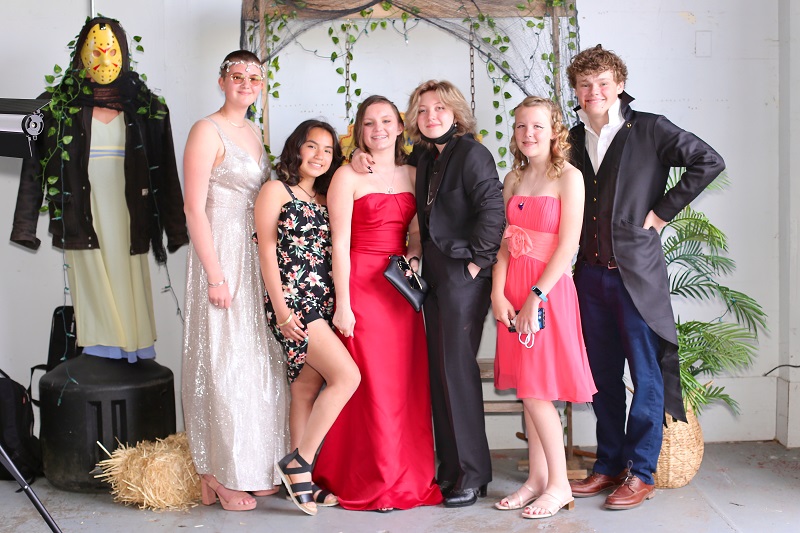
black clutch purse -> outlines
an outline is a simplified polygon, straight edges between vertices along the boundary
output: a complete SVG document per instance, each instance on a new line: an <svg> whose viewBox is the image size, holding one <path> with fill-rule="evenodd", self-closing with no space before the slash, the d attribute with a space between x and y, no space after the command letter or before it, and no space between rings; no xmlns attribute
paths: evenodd
<svg viewBox="0 0 800 533"><path fill-rule="evenodd" d="M429 290L429 286L425 280L413 271L404 256L398 255L390 255L388 264L384 272L385 277L400 293L412 306L418 313L421 309L422 305Z"/></svg>

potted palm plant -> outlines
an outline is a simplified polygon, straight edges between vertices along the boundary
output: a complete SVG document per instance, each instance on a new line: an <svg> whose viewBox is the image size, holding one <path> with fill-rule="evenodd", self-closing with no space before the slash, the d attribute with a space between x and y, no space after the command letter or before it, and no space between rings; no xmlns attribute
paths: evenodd
<svg viewBox="0 0 800 533"><path fill-rule="evenodd" d="M756 300L719 282L735 270L735 261L727 256L727 236L701 212L688 206L662 230L662 242L669 274L671 293L676 300L715 301L723 305L720 315L711 320L676 320L679 346L680 376L688 420L688 424L668 419L655 478L656 486L663 488L675 488L687 484L699 469L703 453L703 436L696 416L709 404L719 401L726 403L734 412L738 412L738 403L726 393L723 386L713 384L713 378L724 373L734 372L749 366L756 354L758 333L766 330L766 314ZM723 174L708 188L719 190L728 186L727 176ZM684 169L673 168L667 188L675 185Z"/></svg>

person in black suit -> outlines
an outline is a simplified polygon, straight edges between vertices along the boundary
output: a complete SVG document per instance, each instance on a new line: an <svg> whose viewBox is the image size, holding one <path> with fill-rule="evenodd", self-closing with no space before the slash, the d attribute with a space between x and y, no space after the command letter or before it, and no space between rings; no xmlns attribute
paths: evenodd
<svg viewBox="0 0 800 533"><path fill-rule="evenodd" d="M663 116L635 111L628 106L633 99L624 90L628 70L620 57L599 45L576 54L566 72L578 98L580 123L571 129L572 164L583 172L586 196L583 226L574 280L578 294L584 334L590 365L598 391L592 399L597 421L597 461L589 478L571 483L574 497L588 497L615 487L603 505L609 509L630 509L655 496L653 477L661 447L664 413L685 421L679 376L676 332L671 304L668 278L659 231L721 173L725 165L720 155L700 138L677 127ZM634 393L626 423L626 391L623 376L626 359L629 366ZM670 167L686 167L677 185L665 192Z"/></svg>
<svg viewBox="0 0 800 533"><path fill-rule="evenodd" d="M473 138L476 122L462 93L449 82L432 80L423 83L415 89L410 97L406 120L409 135L422 153L417 161L416 196L424 264L421 272L432 288L424 305L428 349L436 450L440 462L437 478L448 507L461 507L474 504L478 495L485 495L486 486L492 479L490 455L485 431L481 382L476 358L490 301L491 285L491 270L501 243L505 222L502 188L491 152ZM418 268L418 260L412 258L412 268Z"/></svg>

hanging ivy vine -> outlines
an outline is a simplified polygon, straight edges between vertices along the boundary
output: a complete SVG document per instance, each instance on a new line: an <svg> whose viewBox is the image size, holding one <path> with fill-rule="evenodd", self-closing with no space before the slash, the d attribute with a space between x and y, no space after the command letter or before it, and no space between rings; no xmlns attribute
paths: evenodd
<svg viewBox="0 0 800 533"><path fill-rule="evenodd" d="M49 165L53 160L70 161L68 146L73 142L73 137L70 133L75 115L82 109L75 102L81 94L92 95L92 88L87 82L87 72L85 68L77 69L72 67L76 56L79 52L76 48L78 34L66 46L71 49L67 68L63 68L58 64L54 65L52 74L45 75L46 91L49 95L50 101L44 108L52 117L56 124L49 127L46 133L47 137L55 137L55 143L39 160L41 169L39 177L44 194L43 205L39 208L40 212L47 212L51 203L53 204L53 220L60 220L62 212L61 203L54 200L60 196L61 191L57 186L59 176L47 175ZM142 100L136 112L149 118L162 119L166 116L166 111L154 106L155 102L150 99ZM130 49L140 53L144 52L141 36L136 35L131 38L136 45ZM132 72L137 64L131 52L129 59ZM158 103L165 105L165 99L159 95L156 99ZM146 75L140 74L141 80L146 81ZM88 16L85 23L90 22Z"/></svg>
<svg viewBox="0 0 800 533"><path fill-rule="evenodd" d="M335 63L339 60L343 59L344 65L336 68L336 73L343 77L343 84L337 88L337 94L345 94L345 110L347 118L352 122L353 118L351 118L350 113L352 106L351 89L351 84L356 83L358 78L357 73L352 71L350 67L353 57L352 49L360 36L367 33L360 31L358 24L350 21L346 21L338 26L332 25L328 30L328 34L333 44L339 50L331 53L330 58L331 62ZM361 88L355 87L352 92L356 97L360 97L362 92ZM370 15L362 11L360 16L367 17Z"/></svg>

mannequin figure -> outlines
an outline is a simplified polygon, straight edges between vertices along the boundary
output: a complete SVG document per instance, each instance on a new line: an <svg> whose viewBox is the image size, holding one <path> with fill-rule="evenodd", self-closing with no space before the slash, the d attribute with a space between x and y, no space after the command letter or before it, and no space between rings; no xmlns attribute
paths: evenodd
<svg viewBox="0 0 800 533"><path fill-rule="evenodd" d="M116 20L99 16L86 22L76 41L71 63L58 84L39 97L53 99L43 110L46 133L38 138L33 156L23 162L11 240L35 251L41 244L35 233L43 198L47 202L54 247L64 249L71 298L74 305L77 327L77 342L87 354L134 362L155 357L156 332L147 253L152 249L159 265L167 261L162 236L166 232L170 253L188 242L181 189L175 158L168 108L131 69L125 32Z"/></svg>

